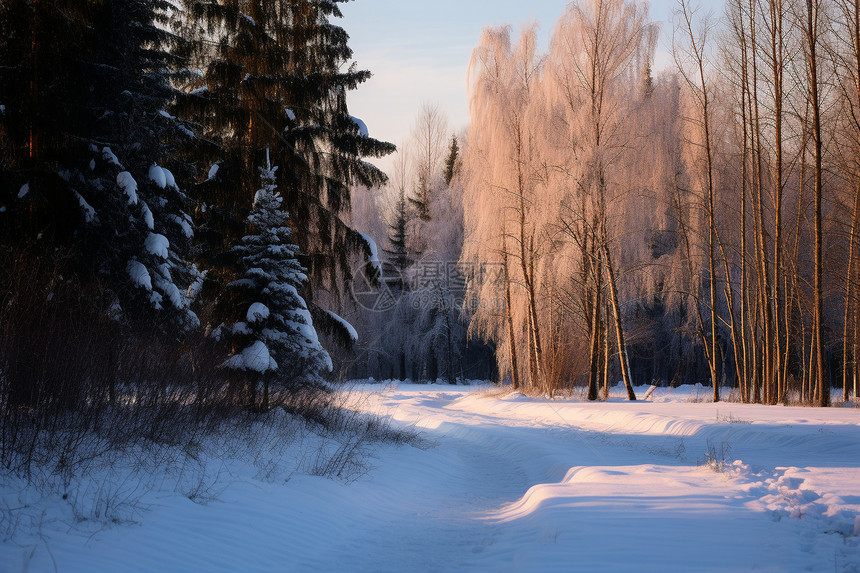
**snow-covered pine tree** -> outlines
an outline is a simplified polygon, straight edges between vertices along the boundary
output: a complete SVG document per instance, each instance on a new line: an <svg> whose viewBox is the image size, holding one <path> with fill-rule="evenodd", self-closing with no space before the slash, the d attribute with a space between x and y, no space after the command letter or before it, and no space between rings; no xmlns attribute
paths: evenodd
<svg viewBox="0 0 860 573"><path fill-rule="evenodd" d="M348 114L346 95L371 76L348 63L352 56L346 32L330 20L341 16L337 0L183 0L186 13L199 34L192 60L201 61L202 77L186 86L188 95L176 115L187 116L205 127L205 138L216 145L203 149L201 171L210 175L194 192L200 206L201 237L207 237L208 260L219 269L223 283L232 280L231 259L223 256L244 232L242 226L256 188L254 166L260 164L264 149L270 149L275 160L288 175L279 187L297 228L296 238L310 279L303 293L318 327L338 331L344 341L350 338L343 324L320 307L325 304L338 304L344 284L351 282L353 257L363 253L369 265L373 250L365 238L346 223L353 185L377 186L385 182L385 174L362 158L383 156L393 151L393 145L370 138L364 123ZM333 300L317 300L316 291L332 293ZM218 164L217 174L209 167Z"/></svg>
<svg viewBox="0 0 860 573"><path fill-rule="evenodd" d="M272 167L267 157L266 166L259 169L262 186L255 194L253 207L248 219L248 233L233 250L241 259L241 273L238 279L228 285L238 296L243 315L229 327L229 338L234 351L223 366L244 373L245 382L249 386L252 406L256 408L256 387L263 382L262 409L268 409L270 381L284 386L319 381L321 373L332 371L331 359L320 343L308 307L300 292L307 280L304 269L297 259L298 247L290 242L292 233L288 214L282 210L283 199L277 191L276 176L277 167Z"/></svg>

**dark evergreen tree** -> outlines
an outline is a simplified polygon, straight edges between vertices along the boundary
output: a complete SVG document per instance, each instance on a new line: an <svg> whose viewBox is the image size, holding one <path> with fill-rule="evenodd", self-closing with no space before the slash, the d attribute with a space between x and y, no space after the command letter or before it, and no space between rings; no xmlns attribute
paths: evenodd
<svg viewBox="0 0 860 573"><path fill-rule="evenodd" d="M363 123L348 114L346 94L370 77L369 72L359 70L353 65L345 67L352 55L346 32L329 20L341 16L337 0L185 0L184 4L199 33L194 56L204 63L202 77L186 86L188 94L178 108L205 128L205 138L214 144L205 150L207 158L202 171L217 163L218 170L199 185L194 197L200 202L199 220L211 260L227 283L236 272L236 261L227 254L241 235L254 193L254 166L260 163L264 149L270 149L283 171L279 186L297 231L295 236L310 280L304 292L310 311L319 326L343 330L342 325L321 309L313 294L321 289L339 296L344 283L351 281L350 262L357 252L371 258L371 246L344 221L350 209L350 188L354 185L376 186L386 181L383 172L361 159L367 156L382 156L394 150L393 145L370 138Z"/></svg>
<svg viewBox="0 0 860 573"><path fill-rule="evenodd" d="M410 221L410 217L405 194L405 190L401 188L399 192L399 196L396 210L393 215L393 220L388 225L389 229L388 238L390 249L385 249L389 261L397 270L402 277L406 271L413 263L407 244L408 235L407 230Z"/></svg>
<svg viewBox="0 0 860 573"><path fill-rule="evenodd" d="M164 111L173 94L167 75L172 57L168 50L180 40L163 29L173 4L159 0L116 0L111 2L10 0L0 4L0 142L0 234L5 262L23 257L53 264L29 287L45 295L57 320L85 307L75 326L94 335L97 325L116 323L116 327L99 326L109 339L102 344L111 364L116 357L117 329L131 327L143 337L155 327L174 336L197 319L189 309L185 288L194 276L194 269L182 262L181 253L192 231L182 208L183 198L170 172L157 166L185 136L186 128ZM35 405L65 387L61 401L69 408L76 402L66 394L84 391L61 379L33 381L33 369L44 363L52 342L46 333L34 333L44 338L40 344L19 337L25 356L12 359L14 366L1 367L13 386L19 384L26 391L13 397ZM8 275L0 277L7 287L16 279ZM52 361L63 362L55 353Z"/></svg>
<svg viewBox="0 0 860 573"><path fill-rule="evenodd" d="M445 164L445 170L444 177L446 185L450 186L452 180L459 170L459 146L456 136L452 136L452 138Z"/></svg>
<svg viewBox="0 0 860 573"><path fill-rule="evenodd" d="M651 65L650 61L646 58L642 75L642 80L641 96L643 100L649 100L653 94L654 90L654 85Z"/></svg>
<svg viewBox="0 0 860 573"><path fill-rule="evenodd" d="M0 121L4 153L0 191L8 224L3 226L6 241L32 245L44 253L56 248L69 250L69 263L77 273L105 277L105 303L111 307L152 306L162 309L162 299L168 298L179 322L193 321L171 275L182 275L187 282L194 272L179 257L191 235L190 219L182 210L184 198L170 172L158 166L170 153L169 141L180 141L185 127L164 111L173 93L167 76L171 58L166 49L179 40L158 26L172 6L166 2L147 0L25 2L13 0L2 5L0 51L3 62L0 79L6 107Z"/></svg>
<svg viewBox="0 0 860 573"><path fill-rule="evenodd" d="M423 222L427 222L431 220L430 207L432 200L432 196L430 184L425 171L420 171L418 177L417 185L414 196L409 196L409 202L416 214L419 220Z"/></svg>

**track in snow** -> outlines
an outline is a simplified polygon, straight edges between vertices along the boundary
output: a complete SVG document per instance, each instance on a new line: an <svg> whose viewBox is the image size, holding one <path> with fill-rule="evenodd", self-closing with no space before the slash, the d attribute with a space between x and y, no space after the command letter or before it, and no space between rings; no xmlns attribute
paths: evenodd
<svg viewBox="0 0 860 573"><path fill-rule="evenodd" d="M324 559L307 562L324 568L349 566L360 571L448 570L525 571L608 570L616 571L793 570L851 571L860 566L853 520L860 508L860 498L850 493L860 472L860 413L856 410L821 410L681 402L592 404L528 399L518 395L496 398L445 386L400 386L376 393L365 407L417 427L434 446L424 451L388 451L368 480L354 485L357 496L376 496L373 508L356 525L357 532ZM705 466L708 450L726 464L722 473Z"/></svg>

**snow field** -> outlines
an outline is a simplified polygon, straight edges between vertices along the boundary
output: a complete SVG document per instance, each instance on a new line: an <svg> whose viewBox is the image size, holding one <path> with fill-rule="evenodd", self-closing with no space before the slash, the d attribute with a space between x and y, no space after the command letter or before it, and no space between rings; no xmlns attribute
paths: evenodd
<svg viewBox="0 0 860 573"><path fill-rule="evenodd" d="M367 472L348 482L317 477L321 460L332 460L338 443L305 432L298 441L273 448L271 454L252 461L223 457L203 479L190 473L180 488L163 475L164 484L143 493L130 520L76 520L60 499L30 499L7 483L0 486L0 510L23 503L31 506L30 518L0 545L0 571L54 571L131 571L680 571L860 571L860 423L860 410L849 408L812 409L690 402L694 389L657 389L653 402L545 400L504 393L482 386L364 384L353 387L344 398L351 409L373 412L399 426L417 429L423 438L410 445L373 444Z"/></svg>
<svg viewBox="0 0 860 573"><path fill-rule="evenodd" d="M853 526L860 511L860 410L791 408L735 404L691 403L693 388L657 389L654 403L622 401L619 397L598 404L529 398L516 394L495 397L439 386L401 386L380 395L379 409L402 421L432 430L441 441L470 442L476 450L495 458L510 486L519 483L522 490L486 509L475 508L469 518L489 525L482 538L477 527L475 539L488 541L476 551L482 557L461 564L475 570L528 571L735 571L860 570L860 541ZM636 388L640 397L647 388Z"/></svg>

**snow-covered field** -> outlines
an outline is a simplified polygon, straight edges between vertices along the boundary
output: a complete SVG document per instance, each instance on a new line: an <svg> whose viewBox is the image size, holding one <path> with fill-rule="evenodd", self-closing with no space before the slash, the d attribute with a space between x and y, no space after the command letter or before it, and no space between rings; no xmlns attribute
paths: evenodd
<svg viewBox="0 0 860 573"><path fill-rule="evenodd" d="M9 483L0 486L0 516L17 502L31 509L17 526L7 523L0 551L0 571L527 571L860 571L860 408L817 409L695 402L696 388L656 389L651 401L629 403L617 397L603 403L529 398L483 386L406 385L355 385L348 402L355 408L374 412L419 430L423 438L417 446L376 445L370 470L349 483L298 473L275 479L252 464L226 462L200 498L169 489L142 492L131 522L76 521L60 499L32 499Z"/></svg>

